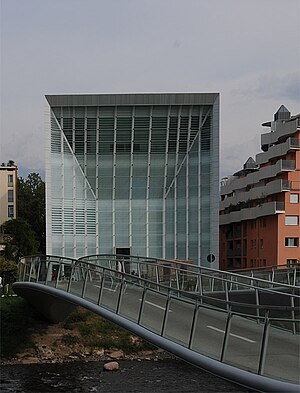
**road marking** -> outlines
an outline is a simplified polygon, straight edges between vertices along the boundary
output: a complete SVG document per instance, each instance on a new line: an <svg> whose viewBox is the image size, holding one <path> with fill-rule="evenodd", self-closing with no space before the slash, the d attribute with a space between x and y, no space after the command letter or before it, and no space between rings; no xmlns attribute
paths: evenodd
<svg viewBox="0 0 300 393"><path fill-rule="evenodd" d="M245 337L241 336L231 333L230 332L230 336L235 337L250 343L256 343L256 341L254 341ZM225 331L220 329L213 326L207 325L207 327L213 330L223 333L225 333Z"/></svg>
<svg viewBox="0 0 300 393"><path fill-rule="evenodd" d="M165 307L163 307L148 301L143 302L146 303L150 305L158 308L164 311L165 311ZM173 310L169 310L170 314L172 311ZM142 299L139 299L140 302Z"/></svg>
<svg viewBox="0 0 300 393"><path fill-rule="evenodd" d="M117 288L114 289L108 288L103 287L103 290L111 291L112 292L116 292ZM94 287L101 288L101 286L95 285L94 286Z"/></svg>

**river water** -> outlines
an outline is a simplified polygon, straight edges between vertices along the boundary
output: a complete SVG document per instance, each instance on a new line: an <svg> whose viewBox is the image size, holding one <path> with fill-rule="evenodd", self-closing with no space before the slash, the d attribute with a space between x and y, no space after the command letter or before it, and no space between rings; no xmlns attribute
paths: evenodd
<svg viewBox="0 0 300 393"><path fill-rule="evenodd" d="M221 379L179 360L163 360L155 361L151 360L135 361L125 360L119 362L121 370L114 372L103 371L103 362L87 362L44 364L14 365L2 366L1 371L1 380L0 389L1 393L46 393L50 392L77 393L95 392L112 393L172 393L176 392L203 393L211 392L220 393L252 392L252 391Z"/></svg>

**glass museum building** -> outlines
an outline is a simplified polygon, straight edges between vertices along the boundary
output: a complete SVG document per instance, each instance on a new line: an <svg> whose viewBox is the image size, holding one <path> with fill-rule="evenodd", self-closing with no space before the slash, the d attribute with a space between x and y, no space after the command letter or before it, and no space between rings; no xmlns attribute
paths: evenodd
<svg viewBox="0 0 300 393"><path fill-rule="evenodd" d="M46 188L47 254L78 258L85 255L104 254L120 254L189 261L197 265L218 267L219 149L219 93L159 93L149 94L46 95Z"/></svg>

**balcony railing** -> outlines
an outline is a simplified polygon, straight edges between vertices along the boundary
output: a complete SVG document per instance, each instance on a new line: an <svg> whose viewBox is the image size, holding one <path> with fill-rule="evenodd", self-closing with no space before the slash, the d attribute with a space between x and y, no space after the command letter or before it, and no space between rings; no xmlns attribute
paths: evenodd
<svg viewBox="0 0 300 393"><path fill-rule="evenodd" d="M262 167L257 171L249 174L243 178L239 178L235 177L223 180L221 188L221 194L224 195L231 193L234 190L242 189L250 185L255 184L264 179L269 178L275 177L279 173L283 171L294 171L296 168L296 164L295 160L278 160L275 165L268 166Z"/></svg>
<svg viewBox="0 0 300 393"><path fill-rule="evenodd" d="M262 204L259 206L246 208L238 211L233 211L227 214L220 215L219 217L220 225L224 225L245 220L255 219L260 217L277 214L284 213L285 209L284 202L268 202Z"/></svg>
<svg viewBox="0 0 300 393"><path fill-rule="evenodd" d="M220 202L220 210L226 209L231 205L236 206L240 205L242 209L244 207L249 207L249 201L260 199L266 196L279 193L283 191L288 191L294 189L298 189L295 187L300 187L300 181L298 185L296 181L291 181L284 179L277 179L259 187L254 187L248 191L239 192L235 195L231 197L227 197L227 198ZM235 210L240 210L240 208L239 208Z"/></svg>
<svg viewBox="0 0 300 393"><path fill-rule="evenodd" d="M300 147L300 140L296 138L287 138L286 142L274 145L270 147L268 151L261 153L257 154L256 157L256 161L258 164L262 164L267 162L271 159L277 157L286 155L288 151L292 150L293 149L299 149Z"/></svg>
<svg viewBox="0 0 300 393"><path fill-rule="evenodd" d="M300 140L296 138L290 138L290 141L291 147L300 148Z"/></svg>
<svg viewBox="0 0 300 393"><path fill-rule="evenodd" d="M296 168L296 164L295 160L281 160L281 164L282 170L295 170Z"/></svg>
<svg viewBox="0 0 300 393"><path fill-rule="evenodd" d="M282 180L282 185L285 189L294 191L295 190L299 190L300 188L300 181L288 180Z"/></svg>
<svg viewBox="0 0 300 393"><path fill-rule="evenodd" d="M299 119L295 119L292 121L282 123L273 124L275 125L275 129L273 132L269 132L261 135L261 144L263 145L267 145L275 143L282 137L294 134L296 130L299 125Z"/></svg>

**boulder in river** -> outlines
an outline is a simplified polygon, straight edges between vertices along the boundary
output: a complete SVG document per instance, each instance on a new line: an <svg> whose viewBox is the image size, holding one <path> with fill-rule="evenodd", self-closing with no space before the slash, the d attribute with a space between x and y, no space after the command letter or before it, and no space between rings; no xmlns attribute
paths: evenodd
<svg viewBox="0 0 300 393"><path fill-rule="evenodd" d="M119 370L120 367L118 362L114 361L106 363L103 366L104 371L115 371Z"/></svg>

